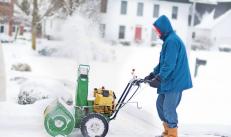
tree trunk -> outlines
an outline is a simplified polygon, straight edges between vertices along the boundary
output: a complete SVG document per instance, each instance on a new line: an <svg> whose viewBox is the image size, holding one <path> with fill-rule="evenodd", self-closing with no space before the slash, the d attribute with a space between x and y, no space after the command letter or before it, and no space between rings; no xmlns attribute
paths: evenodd
<svg viewBox="0 0 231 137"><path fill-rule="evenodd" d="M37 31L37 27L38 13L38 4L37 0L33 0L33 6L32 21L32 49L35 50L36 50L36 41Z"/></svg>
<svg viewBox="0 0 231 137"><path fill-rule="evenodd" d="M8 17L9 16L8 20L9 18L9 26L8 35L11 36L12 36L13 30L13 13L14 11L13 0L10 1L10 7L8 15L9 13Z"/></svg>
<svg viewBox="0 0 231 137"><path fill-rule="evenodd" d="M36 50L36 26L35 28L32 24L32 49L35 50Z"/></svg>

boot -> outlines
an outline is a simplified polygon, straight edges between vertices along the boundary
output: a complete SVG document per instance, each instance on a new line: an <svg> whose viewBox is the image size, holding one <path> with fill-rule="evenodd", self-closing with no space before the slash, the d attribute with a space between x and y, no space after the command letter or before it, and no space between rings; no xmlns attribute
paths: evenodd
<svg viewBox="0 0 231 137"><path fill-rule="evenodd" d="M177 128L168 128L168 133L167 137L178 137L177 130Z"/></svg>
<svg viewBox="0 0 231 137"><path fill-rule="evenodd" d="M168 126L166 122L163 122L164 131L161 136L163 137L167 137L168 133Z"/></svg>

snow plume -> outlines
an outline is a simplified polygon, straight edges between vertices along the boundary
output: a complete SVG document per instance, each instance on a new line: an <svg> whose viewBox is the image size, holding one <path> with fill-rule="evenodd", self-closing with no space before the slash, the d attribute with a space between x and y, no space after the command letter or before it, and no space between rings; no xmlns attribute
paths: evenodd
<svg viewBox="0 0 231 137"><path fill-rule="evenodd" d="M114 60L114 52L110 46L110 45L105 42L100 36L99 30L99 26L95 22L88 18L86 18L77 13L74 13L73 16L68 17L67 19L61 27L61 31L57 32L56 31L55 37L56 36L61 40L56 43L50 44L45 48L49 47L50 49L52 44L55 49L57 49L56 52L52 53L53 56L60 56L69 57L73 58L79 62L77 63L89 63L93 60L106 62Z"/></svg>
<svg viewBox="0 0 231 137"><path fill-rule="evenodd" d="M94 21L95 22L100 22L100 9L99 11L101 2L100 0L89 0L84 2L77 8L77 12L81 13L83 16L88 18Z"/></svg>

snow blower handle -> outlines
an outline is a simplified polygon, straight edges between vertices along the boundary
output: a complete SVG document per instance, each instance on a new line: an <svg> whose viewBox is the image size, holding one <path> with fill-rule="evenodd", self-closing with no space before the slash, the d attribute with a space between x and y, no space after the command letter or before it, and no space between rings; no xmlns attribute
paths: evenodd
<svg viewBox="0 0 231 137"><path fill-rule="evenodd" d="M138 78L136 74L135 73L135 69L132 69L131 75L132 73L132 80L131 78L130 83L133 83L134 81L134 84L139 86L141 83L148 83L152 80L147 80L144 78L145 79Z"/></svg>
<svg viewBox="0 0 231 137"><path fill-rule="evenodd" d="M137 79L135 83L135 85L140 86L141 83L145 83L145 79Z"/></svg>
<svg viewBox="0 0 231 137"><path fill-rule="evenodd" d="M137 84L146 83L144 84L148 83L148 85L151 81L152 80L140 79L138 81L137 79Z"/></svg>
<svg viewBox="0 0 231 137"><path fill-rule="evenodd" d="M144 79L136 78L138 77L134 75L134 70L132 73L133 77L128 83L119 99L116 106L115 105L115 110L111 117L110 116L110 120L111 120L115 119L117 115L121 108L123 108L134 96L137 92L140 87L140 84L145 82L145 80ZM130 92L135 86L136 88L134 89L136 90L131 93L132 94L129 98L128 100L127 98Z"/></svg>

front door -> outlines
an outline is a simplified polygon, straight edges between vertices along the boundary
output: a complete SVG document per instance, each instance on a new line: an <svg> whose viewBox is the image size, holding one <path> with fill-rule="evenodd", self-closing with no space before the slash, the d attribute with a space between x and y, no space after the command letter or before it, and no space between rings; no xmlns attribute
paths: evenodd
<svg viewBox="0 0 231 137"><path fill-rule="evenodd" d="M142 38L142 27L141 26L137 26L135 29L135 41L137 42L141 42Z"/></svg>

